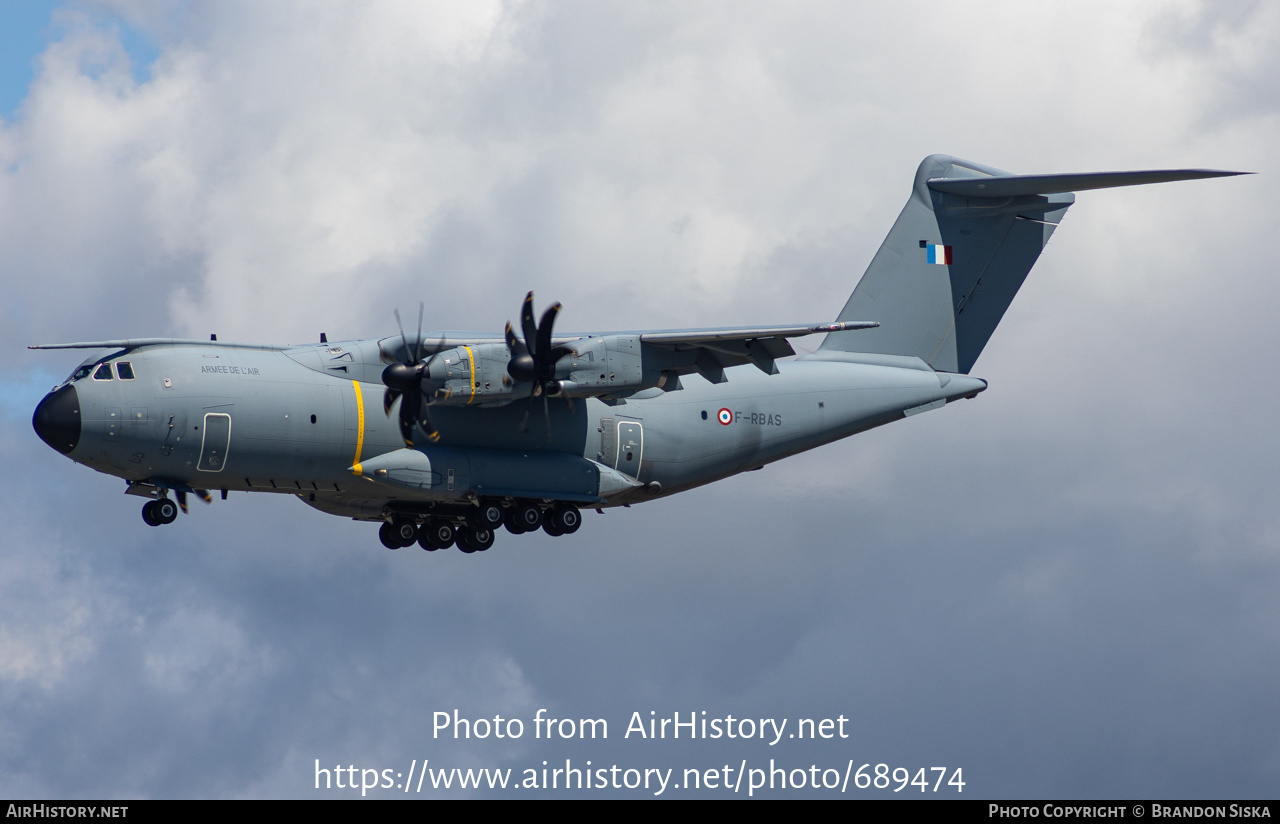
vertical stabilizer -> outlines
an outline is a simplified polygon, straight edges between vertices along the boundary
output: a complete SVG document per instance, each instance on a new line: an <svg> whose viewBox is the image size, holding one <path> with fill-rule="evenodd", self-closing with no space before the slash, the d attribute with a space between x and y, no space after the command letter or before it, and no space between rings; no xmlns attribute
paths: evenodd
<svg viewBox="0 0 1280 824"><path fill-rule="evenodd" d="M829 334L819 350L917 356L938 371L968 373L1065 213L1077 191L1247 174L1243 172L1195 169L1100 172L1040 175L1013 175L983 165L943 155L930 155L919 165L911 196L837 320L879 321L879 328Z"/></svg>
<svg viewBox="0 0 1280 824"><path fill-rule="evenodd" d="M930 181L1012 177L997 169L942 155L932 155L919 164L910 198L840 315L838 320L876 320L880 328L828 335L821 349L917 356L939 371L968 373L1074 197L1070 194L957 195L930 187Z"/></svg>

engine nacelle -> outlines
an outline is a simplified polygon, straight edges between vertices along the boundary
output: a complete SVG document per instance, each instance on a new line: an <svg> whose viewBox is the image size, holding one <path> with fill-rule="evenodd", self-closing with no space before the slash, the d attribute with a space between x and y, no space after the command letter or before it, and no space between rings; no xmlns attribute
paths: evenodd
<svg viewBox="0 0 1280 824"><path fill-rule="evenodd" d="M504 343L457 347L440 352L432 357L428 376L436 391L427 395L427 404L458 406L471 405L490 406L507 404L528 394L527 384L522 394L507 373L507 365L511 354Z"/></svg>
<svg viewBox="0 0 1280 824"><path fill-rule="evenodd" d="M550 394L574 397L624 397L644 389L662 385L662 372L645 372L639 338L633 335L610 335L599 337L585 337L564 344L574 350L556 363L554 390ZM428 379L437 388L425 398L430 405L464 406L468 405L489 406L503 405L528 397L533 390L529 382L515 382L506 370L512 354L504 342L457 347L436 353L431 359Z"/></svg>
<svg viewBox="0 0 1280 824"><path fill-rule="evenodd" d="M557 386L554 394L572 397L625 397L642 390L663 385L662 371L646 370L639 337L634 335L608 335L578 339L573 343L574 353L562 358L557 367Z"/></svg>

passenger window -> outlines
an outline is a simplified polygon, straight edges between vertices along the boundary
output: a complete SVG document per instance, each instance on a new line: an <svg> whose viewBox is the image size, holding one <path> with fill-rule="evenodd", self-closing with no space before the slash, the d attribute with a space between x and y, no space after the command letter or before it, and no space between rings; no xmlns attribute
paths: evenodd
<svg viewBox="0 0 1280 824"><path fill-rule="evenodd" d="M116 367L118 375L121 380L133 380L135 376L130 362L117 362Z"/></svg>
<svg viewBox="0 0 1280 824"><path fill-rule="evenodd" d="M95 380L104 381L108 381L113 379L113 375L111 369L111 365L108 363L103 363L98 367L93 376Z"/></svg>

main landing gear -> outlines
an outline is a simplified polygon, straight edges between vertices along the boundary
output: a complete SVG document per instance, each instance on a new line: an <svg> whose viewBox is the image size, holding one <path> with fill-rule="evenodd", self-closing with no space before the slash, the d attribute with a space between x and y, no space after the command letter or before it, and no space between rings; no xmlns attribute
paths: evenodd
<svg viewBox="0 0 1280 824"><path fill-rule="evenodd" d="M484 552L494 544L496 529L504 525L510 533L519 534L536 530L540 527L549 535L558 536L576 532L581 524L581 513L574 505L562 503L556 504L544 510L536 501L518 501L505 507L497 501L488 501L466 512L427 516L419 526L416 519L401 517L383 523L379 530L379 537L383 545L391 549L405 548L417 543L423 550L432 551L455 546L464 553Z"/></svg>
<svg viewBox="0 0 1280 824"><path fill-rule="evenodd" d="M379 530L379 537L384 546L391 549L406 548L416 543L425 551L434 551L456 545L462 552L469 553L486 550L493 545L495 537L493 529L465 524L457 526L449 520L430 518L419 527L413 521L401 520L384 523Z"/></svg>

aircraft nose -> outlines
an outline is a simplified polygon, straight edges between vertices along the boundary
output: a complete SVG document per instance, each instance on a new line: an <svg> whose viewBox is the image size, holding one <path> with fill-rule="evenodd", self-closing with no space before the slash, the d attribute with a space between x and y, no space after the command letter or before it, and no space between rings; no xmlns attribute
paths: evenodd
<svg viewBox="0 0 1280 824"><path fill-rule="evenodd" d="M78 396L74 385L67 384L48 394L36 408L33 418L33 426L37 434L46 444L64 454L69 454L76 448L81 432L81 411Z"/></svg>

